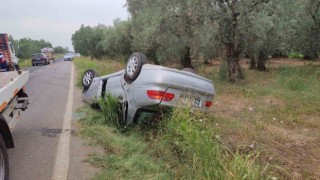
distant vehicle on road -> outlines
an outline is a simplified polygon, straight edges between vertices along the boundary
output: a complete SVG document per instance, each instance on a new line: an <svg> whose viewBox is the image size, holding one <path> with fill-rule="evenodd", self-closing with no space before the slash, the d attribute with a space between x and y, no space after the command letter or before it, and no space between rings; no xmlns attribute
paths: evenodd
<svg viewBox="0 0 320 180"><path fill-rule="evenodd" d="M46 55L49 60L53 60L55 63L54 53L54 49L52 48L43 48L42 50L41 48L41 53L44 53Z"/></svg>
<svg viewBox="0 0 320 180"><path fill-rule="evenodd" d="M80 53L76 53L75 56L76 57L80 57L81 56Z"/></svg>
<svg viewBox="0 0 320 180"><path fill-rule="evenodd" d="M47 54L41 53L36 53L38 54L33 54L32 58L31 62L32 60L32 66L36 66L40 64L47 65L49 64L49 60L47 56L45 55Z"/></svg>
<svg viewBox="0 0 320 180"><path fill-rule="evenodd" d="M19 60L16 55L15 51L11 43L11 42L8 41L8 35L5 33L0 33L0 52L4 57L5 62L6 60L7 66L6 64L7 69L5 70L9 71L14 70L18 70L20 69L18 64Z"/></svg>
<svg viewBox="0 0 320 180"><path fill-rule="evenodd" d="M73 53L68 53L64 55L64 61L73 61L74 57L75 59L75 54Z"/></svg>
<svg viewBox="0 0 320 180"><path fill-rule="evenodd" d="M190 106L191 109L204 111L211 107L215 91L212 81L191 72L190 69L179 70L156 65L146 64L146 56L140 53L134 53L129 59L125 70L104 76L98 77L97 73L93 70L88 70L83 74L82 83L84 88L82 96L83 100L93 106L101 97L105 97L106 94L110 94L118 99L122 112L121 124L129 124L134 122L138 122L139 116L143 113L152 113L156 114L160 111L169 107L186 107Z"/></svg>

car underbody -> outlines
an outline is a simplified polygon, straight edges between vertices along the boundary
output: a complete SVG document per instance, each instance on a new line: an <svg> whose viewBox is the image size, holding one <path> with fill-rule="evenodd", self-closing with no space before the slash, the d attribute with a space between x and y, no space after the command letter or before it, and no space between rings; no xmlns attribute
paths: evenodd
<svg viewBox="0 0 320 180"><path fill-rule="evenodd" d="M97 100L106 94L110 94L118 99L122 106L125 124L130 124L136 121L141 112L152 112L156 113L168 107L182 107L189 106L193 109L202 111L206 111L211 106L215 91L212 81L190 72L148 64L142 64L138 74L133 80L128 76L128 72L131 73L139 67L129 67L130 63L134 66L135 62L129 62L133 59L131 57L125 70L104 76L96 77L95 71L90 70L85 73L83 77L84 84L90 81L89 86L84 86L83 97L84 101L90 104L97 102ZM140 55L132 56L138 60L139 60Z"/></svg>

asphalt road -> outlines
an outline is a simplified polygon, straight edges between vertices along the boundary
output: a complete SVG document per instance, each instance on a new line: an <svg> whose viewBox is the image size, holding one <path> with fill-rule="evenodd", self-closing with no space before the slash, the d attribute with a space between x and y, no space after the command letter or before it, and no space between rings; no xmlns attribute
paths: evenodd
<svg viewBox="0 0 320 180"><path fill-rule="evenodd" d="M30 71L28 72L32 73L46 66L44 65L41 65L37 66L33 66L25 68L23 69ZM54 62L52 63L55 64L63 61L63 58L59 59L58 59Z"/></svg>
<svg viewBox="0 0 320 180"><path fill-rule="evenodd" d="M10 175L10 179L14 180L47 179L53 179L54 174L62 175L59 171L56 172L57 167L65 167L61 169L66 171L66 178L55 178L58 179L88 179L94 174L95 170L89 165L83 162L91 149L85 145L83 141L74 135L77 129L75 121L78 116L74 111L81 103L81 91L74 86L72 93L69 86L74 85L74 82L70 83L71 76L72 62L65 62L61 60L57 60L55 64L44 66L31 67L27 69L31 72L29 81L26 86L29 97L30 104L25 112L23 112L20 120L13 131L13 136L15 143L15 148L9 150ZM71 118L71 129L64 129L65 125L64 121ZM70 98L73 105L70 108ZM67 140L66 142L65 137L71 137Z"/></svg>

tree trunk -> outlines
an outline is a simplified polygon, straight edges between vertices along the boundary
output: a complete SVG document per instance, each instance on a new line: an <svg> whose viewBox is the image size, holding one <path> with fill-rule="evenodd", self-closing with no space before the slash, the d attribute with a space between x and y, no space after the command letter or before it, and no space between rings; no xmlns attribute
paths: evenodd
<svg viewBox="0 0 320 180"><path fill-rule="evenodd" d="M229 81L233 83L234 83L242 79L244 79L244 74L242 68L240 66L239 61L238 59L233 57L229 57L228 59L227 57L228 71Z"/></svg>
<svg viewBox="0 0 320 180"><path fill-rule="evenodd" d="M184 50L182 55L183 55L181 58L181 64L183 68L193 68L191 64L191 54L190 50L191 51L189 46L186 46Z"/></svg>
<svg viewBox="0 0 320 180"><path fill-rule="evenodd" d="M229 81L233 83L234 83L240 80L244 79L244 74L243 70L240 66L239 61L239 57L242 51L241 49L238 50L236 49L234 44L232 43L228 43L226 46L227 50L226 51L226 58L228 67L228 71Z"/></svg>
<svg viewBox="0 0 320 180"><path fill-rule="evenodd" d="M267 58L266 54L262 49L259 53L258 60L257 70L260 71L267 71L267 69L265 65Z"/></svg>
<svg viewBox="0 0 320 180"><path fill-rule="evenodd" d="M315 60L319 58L319 56L317 52L311 52L309 49L309 51L304 53L304 59L307 60Z"/></svg>
<svg viewBox="0 0 320 180"><path fill-rule="evenodd" d="M248 55L249 55L250 62L250 66L249 69L256 69L257 68L256 65L256 60L254 52L251 50L250 50Z"/></svg>

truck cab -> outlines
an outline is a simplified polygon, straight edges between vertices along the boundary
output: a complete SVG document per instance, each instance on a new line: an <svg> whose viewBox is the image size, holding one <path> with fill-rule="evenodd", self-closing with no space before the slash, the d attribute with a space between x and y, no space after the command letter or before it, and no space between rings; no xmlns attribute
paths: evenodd
<svg viewBox="0 0 320 180"><path fill-rule="evenodd" d="M16 55L15 51L11 42L8 41L8 35L5 33L0 33L0 53L4 55L5 59L7 62L8 71L9 70L19 70L19 66L18 64L19 60Z"/></svg>

